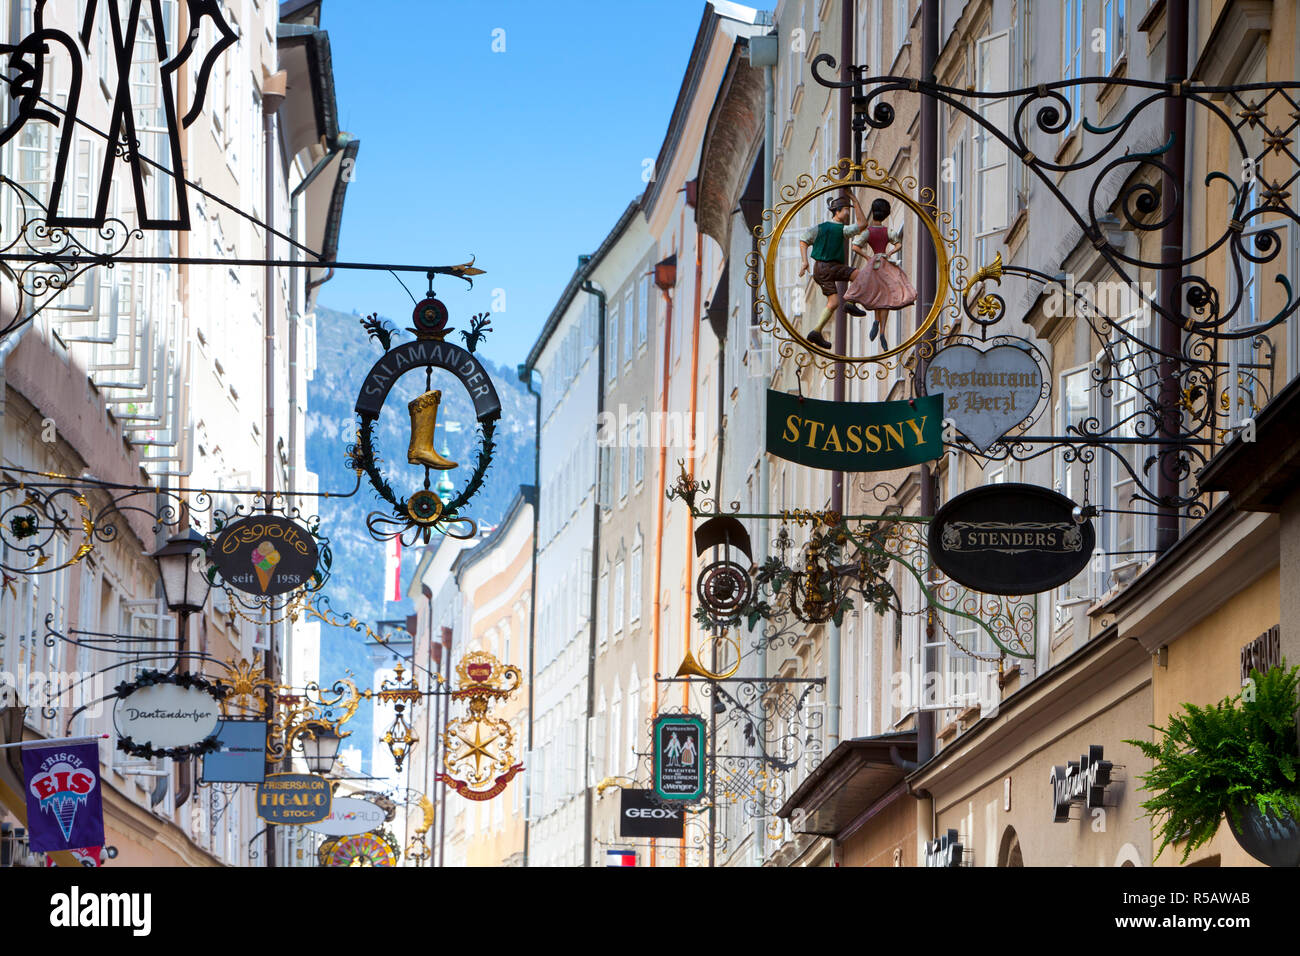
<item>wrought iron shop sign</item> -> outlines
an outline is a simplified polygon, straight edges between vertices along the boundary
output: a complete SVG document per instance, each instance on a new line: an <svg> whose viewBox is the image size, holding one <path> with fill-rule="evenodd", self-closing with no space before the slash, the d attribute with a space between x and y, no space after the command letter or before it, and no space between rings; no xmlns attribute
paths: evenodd
<svg viewBox="0 0 1300 956"><path fill-rule="evenodd" d="M687 714L660 715L654 722L653 739L654 791L660 799L680 801L695 801L703 797L705 792L705 767L704 758L705 724L699 716Z"/></svg>
<svg viewBox="0 0 1300 956"><path fill-rule="evenodd" d="M1111 780L1112 763L1103 759L1103 746L1090 745L1088 754L1080 756L1079 761L1070 761L1064 766L1055 766L1050 774L1053 802L1053 822L1068 822L1071 805L1078 804L1090 809L1102 808L1106 788Z"/></svg>
<svg viewBox="0 0 1300 956"><path fill-rule="evenodd" d="M940 350L930 361L924 379L926 393L944 395L942 417L953 421L956 428L981 451L985 451L1006 433L1030 417L1042 397L1044 381L1042 372L1034 358L1025 350L1012 345L1000 345L985 351L966 345L952 345Z"/></svg>
<svg viewBox="0 0 1300 956"><path fill-rule="evenodd" d="M466 349L445 340L450 333L446 306L431 293L414 308L411 329L417 340L393 345L393 329L374 316L362 321L368 332L384 349L384 355L371 367L362 384L354 407L359 421L357 444L350 451L350 466L366 473L374 489L392 508L391 514L372 513L367 520L373 537L388 538L416 528L427 543L433 529L465 539L475 534L476 522L459 512L480 489L493 456L495 427L501 413L500 400L488 372L473 353L491 325L486 312L472 318L469 331L462 331ZM434 439L442 392L431 387L434 368L451 373L468 394L480 427L478 452L469 477L459 494L446 500L431 486L430 471L450 472L461 466L436 450ZM424 486L405 496L394 489L380 467L374 444L374 427L391 389L402 376L417 370L425 371L426 390L409 403L410 429L407 463L424 468Z"/></svg>
<svg viewBox="0 0 1300 956"><path fill-rule="evenodd" d="M283 594L307 585L316 573L319 561L319 552L314 536L306 529L288 517L276 515L255 515L234 521L223 529L209 550L209 558L216 567L225 583L242 592L259 596Z"/></svg>
<svg viewBox="0 0 1300 956"><path fill-rule="evenodd" d="M682 839L684 832L684 810L680 807L663 805L653 798L651 791L640 789L623 789L620 793L620 836L626 838L659 838Z"/></svg>
<svg viewBox="0 0 1300 956"><path fill-rule="evenodd" d="M155 671L145 671L133 682L124 682L116 688L117 698L113 710L113 719L118 738L118 749L132 755L150 759L161 756L177 758L206 753L218 747L216 735L221 718L220 703L226 689L199 676L187 673L167 674Z"/></svg>
<svg viewBox="0 0 1300 956"><path fill-rule="evenodd" d="M332 791L330 782L323 777L312 774L282 773L269 775L257 788L256 803L258 816L270 824L281 825L302 825L316 823L329 816L332 806Z"/></svg>
<svg viewBox="0 0 1300 956"><path fill-rule="evenodd" d="M943 455L942 432L943 395L933 395L910 400L883 402L832 402L805 398L769 389L767 396L767 451L783 459L813 468L853 472L888 471L935 459Z"/></svg>
<svg viewBox="0 0 1300 956"><path fill-rule="evenodd" d="M1095 535L1089 519L1075 520L1073 501L1049 489L1027 484L1002 483L980 487L959 495L939 510L931 524L928 539L931 558L954 581L986 594L1021 595L1042 592L1068 582L1086 567L1095 545Z"/></svg>

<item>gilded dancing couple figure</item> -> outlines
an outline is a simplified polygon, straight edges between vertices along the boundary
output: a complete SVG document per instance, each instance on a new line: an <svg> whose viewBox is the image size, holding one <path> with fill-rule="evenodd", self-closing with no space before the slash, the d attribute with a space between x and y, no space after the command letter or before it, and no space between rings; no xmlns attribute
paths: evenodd
<svg viewBox="0 0 1300 956"><path fill-rule="evenodd" d="M885 223L890 214L890 204L883 198L873 200L870 218L863 211L856 197L837 196L827 200L832 219L810 228L798 238L802 262L799 277L809 273L809 256L816 262L812 269L813 280L827 297L827 304L814 328L807 335L807 340L827 350L833 347L822 331L833 315L840 301L836 282L848 282L844 295L846 314L864 316L863 308L875 311L869 339L874 340L879 336L882 351L887 351L886 324L889 310L914 304L917 294L905 273L887 257L901 247L901 233L888 229ZM868 261L860 266L850 265L848 251ZM859 224L850 223L850 206L855 211Z"/></svg>

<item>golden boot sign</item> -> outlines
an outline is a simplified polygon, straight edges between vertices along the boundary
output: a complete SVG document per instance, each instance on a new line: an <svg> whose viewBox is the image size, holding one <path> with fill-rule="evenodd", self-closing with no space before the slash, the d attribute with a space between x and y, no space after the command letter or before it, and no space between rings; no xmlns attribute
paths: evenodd
<svg viewBox="0 0 1300 956"><path fill-rule="evenodd" d="M769 390L767 394L767 451L783 459L814 468L852 472L887 471L938 458L943 454L942 429L942 394L890 402L827 402Z"/></svg>

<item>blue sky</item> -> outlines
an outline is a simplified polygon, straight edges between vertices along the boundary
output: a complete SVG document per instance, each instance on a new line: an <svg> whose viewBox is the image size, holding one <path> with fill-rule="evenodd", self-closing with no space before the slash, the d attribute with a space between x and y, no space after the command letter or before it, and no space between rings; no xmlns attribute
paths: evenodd
<svg viewBox="0 0 1300 956"><path fill-rule="evenodd" d="M492 308L494 289L505 290L505 312L493 316L494 332L482 346L487 357L512 367L524 359L582 253L593 252L627 204L643 190L643 161L658 154L704 7L702 0L622 0L616 3L428 0L326 0L322 25L330 35L341 127L360 139L361 147L344 214L339 259L419 264L455 264L477 255L477 265L487 270L468 294L462 281L444 277L435 285L459 329L468 314ZM410 316L411 301L390 274L339 272L321 291L321 303L344 311L377 312L404 321ZM403 277L418 299L424 288L423 276ZM493 52L494 37L505 44L505 52Z"/></svg>

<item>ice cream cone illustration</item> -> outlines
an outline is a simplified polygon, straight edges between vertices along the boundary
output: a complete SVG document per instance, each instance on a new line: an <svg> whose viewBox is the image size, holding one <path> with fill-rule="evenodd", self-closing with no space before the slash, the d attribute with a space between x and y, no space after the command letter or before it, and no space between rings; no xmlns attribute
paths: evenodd
<svg viewBox="0 0 1300 956"><path fill-rule="evenodd" d="M440 391L435 390L424 392L408 404L411 421L411 438L408 450L408 459L409 463L441 470L450 470L457 467L457 463L446 458L436 451L433 444L437 421L437 412L441 397Z"/></svg>
<svg viewBox="0 0 1300 956"><path fill-rule="evenodd" d="M281 557L271 540L264 540L252 551L251 556L263 593L265 593Z"/></svg>

